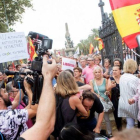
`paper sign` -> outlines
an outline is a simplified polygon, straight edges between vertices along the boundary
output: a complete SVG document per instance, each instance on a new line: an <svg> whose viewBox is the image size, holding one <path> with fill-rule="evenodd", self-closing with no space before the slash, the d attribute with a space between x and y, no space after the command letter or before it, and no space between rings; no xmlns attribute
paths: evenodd
<svg viewBox="0 0 140 140"><path fill-rule="evenodd" d="M73 70L76 65L76 60L71 59L67 58L62 58L62 70L64 70L69 69L73 71Z"/></svg>
<svg viewBox="0 0 140 140"><path fill-rule="evenodd" d="M22 59L29 58L27 47L26 39L24 33L22 32L11 32L9 33L0 33L0 63L11 61L18 60Z"/></svg>

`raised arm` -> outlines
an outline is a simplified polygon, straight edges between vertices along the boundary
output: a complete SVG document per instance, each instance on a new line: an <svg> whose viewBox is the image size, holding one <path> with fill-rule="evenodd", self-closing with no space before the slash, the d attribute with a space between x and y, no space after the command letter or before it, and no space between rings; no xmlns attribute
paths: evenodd
<svg viewBox="0 0 140 140"><path fill-rule="evenodd" d="M12 109L14 109L18 106L20 99L20 93L21 95L21 101L23 99L24 95L23 91L22 90L21 88L18 92L18 93L12 102Z"/></svg>
<svg viewBox="0 0 140 140"><path fill-rule="evenodd" d="M78 87L80 91L81 90L92 90L92 87L90 85L86 84L87 85L84 85L80 87Z"/></svg>
<svg viewBox="0 0 140 140"><path fill-rule="evenodd" d="M89 85L91 86L91 90L94 94L94 90L92 80L90 80Z"/></svg>
<svg viewBox="0 0 140 140"><path fill-rule="evenodd" d="M71 98L70 96L70 102L69 100L70 104L70 105L73 109L77 108L79 112L82 116L88 116L87 112L83 105L82 104L81 100L76 96L72 96Z"/></svg>
<svg viewBox="0 0 140 140"><path fill-rule="evenodd" d="M55 62L56 61L52 60L52 64L47 64L47 58L45 57L43 57L43 62L42 73L44 77L43 87L41 97L39 102L39 106L38 106L36 122L34 126L30 129L25 132L21 137L22 137L27 140L46 140L49 136L50 135L54 128L55 120L55 110L56 112L55 105L55 98L53 89L52 84L52 80L55 75L57 71L57 67Z"/></svg>
<svg viewBox="0 0 140 140"><path fill-rule="evenodd" d="M106 86L107 91L111 91L112 88L116 87L116 83L111 81L112 80L108 79L108 83L107 88Z"/></svg>

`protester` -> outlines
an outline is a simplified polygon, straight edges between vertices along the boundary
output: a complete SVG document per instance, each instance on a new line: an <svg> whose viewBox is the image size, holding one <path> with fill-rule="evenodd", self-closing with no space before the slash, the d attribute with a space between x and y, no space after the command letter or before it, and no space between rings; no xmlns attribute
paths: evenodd
<svg viewBox="0 0 140 140"><path fill-rule="evenodd" d="M21 67L20 63L19 65L18 63L16 66L16 71L20 71Z"/></svg>
<svg viewBox="0 0 140 140"><path fill-rule="evenodd" d="M100 64L101 60L101 56L97 54L93 57L94 59L95 65L102 67Z"/></svg>
<svg viewBox="0 0 140 140"><path fill-rule="evenodd" d="M82 116L87 116L87 112L83 106L79 98L79 90L75 80L71 73L67 71L62 71L64 72L61 72L57 79L57 85L55 90L56 96L56 101L57 107L56 114L56 122L55 126L56 126L53 133L53 135L56 139L59 135L60 131L64 125L71 122L76 124L77 122L77 118L76 114L79 112ZM60 122L61 120L60 128L57 128ZM60 115L61 113L61 117Z"/></svg>
<svg viewBox="0 0 140 140"><path fill-rule="evenodd" d="M136 96L137 85L138 87L138 81L139 79L135 76L133 74L137 69L137 65L136 61L133 60L133 59L129 59L125 61L123 69L124 73L121 77L120 80L119 84L120 88L120 95L119 102L118 113L118 117L122 117L126 118L127 124L126 128L130 129L130 128L134 127L135 119L137 119L138 108L137 103L132 104L134 105L129 105L128 100L132 98L135 94Z"/></svg>
<svg viewBox="0 0 140 140"><path fill-rule="evenodd" d="M121 70L121 74L123 74L123 69L122 71L123 67L123 64L121 59L119 58L115 58L113 61L113 66L118 65L116 66L120 66ZM113 70L111 70L110 73L111 77L113 74Z"/></svg>
<svg viewBox="0 0 140 140"><path fill-rule="evenodd" d="M123 69L123 67L122 60L119 58L115 58L113 61L113 65L115 66L116 65L120 66L121 69Z"/></svg>
<svg viewBox="0 0 140 140"><path fill-rule="evenodd" d="M136 92L136 95L131 99L128 100L128 101L130 105L136 103L134 102L138 102L138 106L139 110L138 115L138 128L140 128L140 99L139 101L140 97L140 79L139 82Z"/></svg>
<svg viewBox="0 0 140 140"><path fill-rule="evenodd" d="M31 118L35 116L37 107L38 106L32 107L32 105L30 109L21 109L23 110L13 109L16 108L18 104L20 99L19 100L20 95L19 94L21 93L18 93L12 103L12 105L10 100L8 94L4 93L2 89L1 88L0 95L0 127L0 131L4 136L5 138L9 140L9 139L13 140L18 138L21 134L27 130L28 128L26 124L26 123L28 120L28 118ZM29 84L28 84L25 79L24 83L25 87L25 88L29 97L32 95L31 88ZM23 92L21 96L22 98L23 96ZM12 106L13 107L9 107L11 104Z"/></svg>
<svg viewBox="0 0 140 140"><path fill-rule="evenodd" d="M15 98L19 91L19 89L17 89L12 86L12 82L9 82L6 86L6 91L8 94L9 98L11 102L14 101ZM26 107L26 106L22 100L21 100L20 104L15 108L18 109L25 109ZM30 128L33 126L32 120L30 118L26 123L29 129Z"/></svg>
<svg viewBox="0 0 140 140"><path fill-rule="evenodd" d="M90 85L92 86L92 92L97 95L100 99L101 100L105 101L110 100L107 98L109 98L106 94L108 84L107 86L107 81L104 77L103 79L103 74L102 74L103 72L101 67L98 66L94 69L93 73L94 75L94 79L90 81ZM109 137L112 137L112 132L111 123L109 117L109 113L107 112L104 113L104 117L106 124L107 130Z"/></svg>
<svg viewBox="0 0 140 140"><path fill-rule="evenodd" d="M81 57L80 60L80 64L82 68L82 69L86 68L86 58L85 57Z"/></svg>
<svg viewBox="0 0 140 140"><path fill-rule="evenodd" d="M84 91L83 95L82 93L82 99L83 97L82 103L88 113L88 117L84 117L79 115L78 118L78 124L79 124L92 132L94 131L96 133L100 133L100 129L101 125L104 115L103 106L99 99L96 95L89 91ZM98 122L95 117L95 112L97 112L99 114L98 118Z"/></svg>
<svg viewBox="0 0 140 140"><path fill-rule="evenodd" d="M108 79L110 77L110 73L112 69L111 64L111 63L110 59L106 58L105 60L104 58L104 63L103 74L104 78Z"/></svg>
<svg viewBox="0 0 140 140"><path fill-rule="evenodd" d="M81 83L83 82L76 81L76 82L78 86L79 91L82 91L91 90L91 86L87 84ZM74 78L74 74L72 70L68 69L66 70L64 70L70 72Z"/></svg>
<svg viewBox="0 0 140 140"><path fill-rule="evenodd" d="M94 61L93 57L88 57L87 61L89 65L85 68L84 67L82 75L85 76L85 80L86 84L89 84L90 80L94 78L93 71L96 66L94 63Z"/></svg>
<svg viewBox="0 0 140 140"><path fill-rule="evenodd" d="M83 116L87 116L87 112L83 106L80 100L80 99L75 95L79 92L78 87L75 81L73 76L68 72L66 71L62 71L64 72L61 72L57 79L57 83L56 90L55 89L56 94L61 96L63 99L62 106L61 106L64 122L64 124L66 124L70 122L77 123L76 115L77 109Z"/></svg>
<svg viewBox="0 0 140 140"><path fill-rule="evenodd" d="M84 79L85 78L81 77L82 73L82 69L78 67L77 67L73 69L74 73L74 77L76 82L78 81L82 83L84 83Z"/></svg>
<svg viewBox="0 0 140 140"><path fill-rule="evenodd" d="M121 131L122 129L122 118L118 117L118 104L120 96L120 92L119 83L121 76L121 71L120 66L116 66L118 65L114 66L113 67L113 76L111 77L110 78L108 82L108 90L111 91L111 100L115 109L113 113L114 115L115 120L118 131Z"/></svg>

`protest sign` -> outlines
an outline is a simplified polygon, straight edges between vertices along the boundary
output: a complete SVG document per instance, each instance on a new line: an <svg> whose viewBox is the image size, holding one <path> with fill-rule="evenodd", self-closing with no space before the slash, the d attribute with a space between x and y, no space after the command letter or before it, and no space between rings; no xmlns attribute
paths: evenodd
<svg viewBox="0 0 140 140"><path fill-rule="evenodd" d="M0 63L11 61L18 60L22 59L29 58L27 47L26 39L24 33L22 32L11 32L9 33L0 33Z"/></svg>
<svg viewBox="0 0 140 140"><path fill-rule="evenodd" d="M62 70L64 70L69 69L73 71L73 70L76 65L76 60L71 59L67 58L62 58Z"/></svg>

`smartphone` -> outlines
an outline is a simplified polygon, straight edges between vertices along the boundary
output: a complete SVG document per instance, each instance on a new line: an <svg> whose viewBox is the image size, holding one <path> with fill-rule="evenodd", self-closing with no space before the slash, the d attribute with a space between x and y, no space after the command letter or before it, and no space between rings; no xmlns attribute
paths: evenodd
<svg viewBox="0 0 140 140"><path fill-rule="evenodd" d="M111 80L112 84L115 84L116 83L115 80Z"/></svg>

